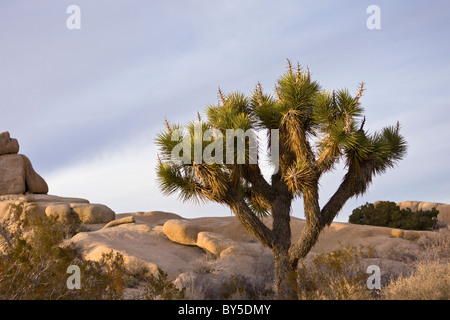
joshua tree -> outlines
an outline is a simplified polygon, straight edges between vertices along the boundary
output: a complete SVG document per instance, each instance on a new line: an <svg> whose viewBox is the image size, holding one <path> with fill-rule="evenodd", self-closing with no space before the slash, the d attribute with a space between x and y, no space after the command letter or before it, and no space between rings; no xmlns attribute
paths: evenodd
<svg viewBox="0 0 450 320"><path fill-rule="evenodd" d="M157 168L158 183L163 193L168 195L177 192L182 200L211 201L228 206L246 229L264 245L271 249L275 263L276 294L278 298L295 298L296 286L296 270L299 260L304 258L315 244L321 231L333 221L348 199L364 193L375 175L384 173L406 154L406 142L399 133L400 123L371 134L364 130L365 119L360 102L364 89L364 83L360 85L357 95L353 96L345 89L330 92L321 88L318 82L312 80L309 69L303 71L299 64L294 69L288 59L288 69L276 82L274 96L264 93L260 83L249 96L239 93L224 95L219 87L219 104L206 107L207 121L203 121L198 113L198 120L185 126L171 124L166 120L166 129L157 136L156 142L160 149ZM339 160L344 160L346 172L339 187L322 209L319 205L319 180L323 174L331 170ZM292 203L295 198L302 198L306 223L299 239L291 239L290 216ZM271 152L271 161L275 168L271 178L266 180L261 171L261 158L254 157L262 152ZM267 133L267 150L261 150L260 144L255 147L256 135L258 131ZM230 129L236 130L241 129L246 135L229 136ZM261 218L270 215L273 223L263 223Z"/></svg>

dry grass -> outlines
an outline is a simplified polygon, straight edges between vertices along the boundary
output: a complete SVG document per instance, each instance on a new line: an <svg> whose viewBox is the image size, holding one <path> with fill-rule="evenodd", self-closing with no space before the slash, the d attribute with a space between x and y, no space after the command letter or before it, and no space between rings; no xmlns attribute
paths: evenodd
<svg viewBox="0 0 450 320"><path fill-rule="evenodd" d="M446 228L447 229L441 229L437 231L430 233L426 234L425 236L418 240L419 245L421 246L421 250L418 256L419 260L434 261L432 260L446 261L450 261L450 229Z"/></svg>
<svg viewBox="0 0 450 320"><path fill-rule="evenodd" d="M418 262L412 275L408 277L401 276L397 279L392 281L382 292L382 298L389 300L450 300L450 263L437 260L433 261L422 261Z"/></svg>
<svg viewBox="0 0 450 320"><path fill-rule="evenodd" d="M232 261L224 259L217 259L208 253L202 258L191 263L192 272L184 275L184 280L181 285L186 289L186 295L188 299L197 300L214 300L221 299L234 300L273 299L272 285L274 277L274 270L273 259L271 255L261 255L256 258L253 268L249 274L232 274Z"/></svg>
<svg viewBox="0 0 450 320"><path fill-rule="evenodd" d="M342 248L327 254L320 254L314 257L309 261L304 262L298 269L298 290L299 298L303 300L367 300L373 298L372 291L368 289L366 284L367 278L366 270L363 266L362 260L370 256L371 250L365 250L362 248L340 246Z"/></svg>
<svg viewBox="0 0 450 320"><path fill-rule="evenodd" d="M429 234L418 240L421 248L417 255L417 259L413 264L413 272L409 277L401 276L393 280L382 290L382 298L390 300L450 300L450 229L443 229Z"/></svg>

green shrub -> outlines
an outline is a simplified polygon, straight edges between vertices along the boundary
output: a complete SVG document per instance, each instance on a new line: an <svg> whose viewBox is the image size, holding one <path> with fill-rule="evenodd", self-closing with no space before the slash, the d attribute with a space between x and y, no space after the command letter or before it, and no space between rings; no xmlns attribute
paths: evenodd
<svg viewBox="0 0 450 320"><path fill-rule="evenodd" d="M437 225L437 216L439 211L434 208L432 210L424 211L423 210L413 211L409 208L402 209L393 202L383 201L375 205L371 203L367 203L353 210L352 215L349 216L349 223L358 224L379 226L409 230L431 230Z"/></svg>

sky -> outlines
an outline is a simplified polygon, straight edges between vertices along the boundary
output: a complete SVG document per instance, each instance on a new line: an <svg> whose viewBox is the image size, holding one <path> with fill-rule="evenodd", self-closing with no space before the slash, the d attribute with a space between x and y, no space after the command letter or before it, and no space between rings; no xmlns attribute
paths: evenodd
<svg viewBox="0 0 450 320"><path fill-rule="evenodd" d="M49 194L84 198L93 203L103 203L118 213L142 211L170 211L187 218L203 216L228 216L232 214L228 208L213 203L202 206L182 202L175 196L165 197L157 187L155 169L158 149L153 142L166 117L172 123L188 123L209 104L217 103L219 85L224 93L238 91L249 95L259 80L265 92L273 92L275 81L286 71L286 59L308 66L314 78L327 90L347 88L356 94L360 82L365 82L366 90L361 100L366 116L365 129L374 132L399 121L408 144L408 155L384 175L376 177L366 195L349 200L335 221L346 222L353 209L368 202L380 200L399 202L409 200L450 203L450 134L448 122L450 117L450 1L428 1L284 0L270 1L262 0L218 1L196 0L151 1L137 0L70 0L3 0L0 4L0 132L8 131L19 140L20 152L30 158L35 169L49 184ZM339 185L345 170L342 165L320 181L320 202L323 206ZM367 23L373 13L366 10L371 5L378 5L380 29L369 29ZM79 29L68 29L67 20L72 21L72 12L66 10L71 4L79 7ZM303 219L302 202L294 201L292 215Z"/></svg>

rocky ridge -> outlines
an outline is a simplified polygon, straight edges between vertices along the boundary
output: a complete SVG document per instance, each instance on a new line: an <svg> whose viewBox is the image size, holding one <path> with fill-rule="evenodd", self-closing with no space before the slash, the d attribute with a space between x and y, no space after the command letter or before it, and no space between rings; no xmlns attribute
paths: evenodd
<svg viewBox="0 0 450 320"><path fill-rule="evenodd" d="M103 253L118 252L124 256L126 264L132 268L137 265L146 267L153 272L160 268L167 272L180 288L193 283L200 286L205 283L211 283L222 277L237 276L252 277L264 270L269 270L274 266L270 250L262 245L244 229L236 217L210 217L187 219L173 213L154 211L152 212L140 212L116 215L114 226L106 226L95 231L79 233L65 243L77 245L86 259L99 260ZM420 239L432 231L416 231L334 222L320 235L319 240L310 253L310 257L322 253L328 253L349 246L370 248L378 253L378 258L365 259L367 265L375 264L380 266L383 278L387 281L391 275L408 274L411 270L410 266L399 257L417 255L420 251ZM292 239L298 239L305 224L303 219L291 217ZM271 227L271 217L264 219L264 223ZM434 204L441 207L450 210L450 205Z"/></svg>
<svg viewBox="0 0 450 320"><path fill-rule="evenodd" d="M11 213L10 207L14 204L22 203L26 209L33 209L36 215L56 216L62 219L69 219L78 218L82 223L87 224L107 223L115 219L115 214L111 209L104 205L100 204L93 204L85 199L63 197L48 195L49 188L45 180L34 170L30 160L25 155L19 154L19 144L17 140L10 137L9 132L0 133L0 223L8 218Z"/></svg>

